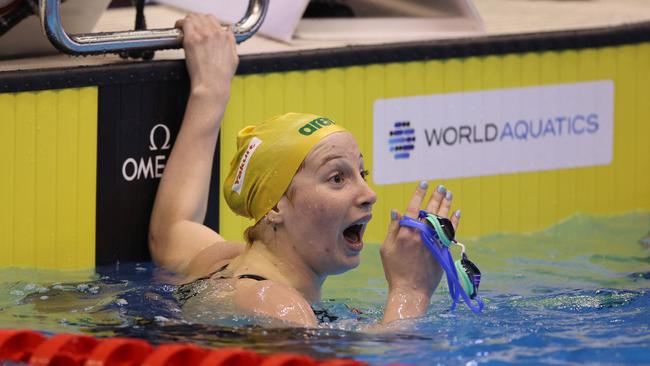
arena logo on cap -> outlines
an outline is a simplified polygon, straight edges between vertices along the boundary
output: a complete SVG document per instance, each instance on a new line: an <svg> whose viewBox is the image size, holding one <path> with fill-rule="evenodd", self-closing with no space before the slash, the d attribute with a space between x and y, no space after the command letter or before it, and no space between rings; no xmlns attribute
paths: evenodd
<svg viewBox="0 0 650 366"><path fill-rule="evenodd" d="M373 179L375 184L391 184L436 179L469 177L604 165L610 164L613 157L614 83L610 80L595 81L564 84L406 97L376 100L374 104L373 131Z"/></svg>
<svg viewBox="0 0 650 366"><path fill-rule="evenodd" d="M235 178L232 186L232 190L240 195L243 185L248 165L252 156L256 150L261 144L263 141L256 137L253 137L247 148L244 153L241 159L237 170L237 174Z"/></svg>
<svg viewBox="0 0 650 366"><path fill-rule="evenodd" d="M299 133L303 135L308 136L312 134L322 127L330 126L336 124L328 118L321 117L313 120L298 129Z"/></svg>

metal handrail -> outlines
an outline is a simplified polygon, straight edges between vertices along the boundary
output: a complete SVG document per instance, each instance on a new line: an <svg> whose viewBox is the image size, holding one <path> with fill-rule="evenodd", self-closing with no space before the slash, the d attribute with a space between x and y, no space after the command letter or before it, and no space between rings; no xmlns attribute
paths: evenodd
<svg viewBox="0 0 650 366"><path fill-rule="evenodd" d="M41 24L44 32L55 47L63 52L75 55L86 55L110 53L119 53L125 51L170 49L182 47L183 32L177 28L113 32L94 33L70 35L62 28L60 5L61 0L40 0L40 12ZM248 8L245 16L237 23L232 28L235 36L236 42L240 43L251 37L260 27L265 17L268 7L269 0L249 0Z"/></svg>

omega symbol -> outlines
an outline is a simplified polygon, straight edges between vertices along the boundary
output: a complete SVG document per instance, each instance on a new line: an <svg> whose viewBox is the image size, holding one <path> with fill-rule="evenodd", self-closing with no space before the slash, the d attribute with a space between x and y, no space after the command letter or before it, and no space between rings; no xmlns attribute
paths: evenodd
<svg viewBox="0 0 650 366"><path fill-rule="evenodd" d="M149 148L151 151L155 151L159 149L155 142L156 131L160 128L162 128L165 137L164 142L160 148L160 150L166 150L170 148L169 144L171 135L169 128L163 124L156 124L152 129L150 133L150 143Z"/></svg>

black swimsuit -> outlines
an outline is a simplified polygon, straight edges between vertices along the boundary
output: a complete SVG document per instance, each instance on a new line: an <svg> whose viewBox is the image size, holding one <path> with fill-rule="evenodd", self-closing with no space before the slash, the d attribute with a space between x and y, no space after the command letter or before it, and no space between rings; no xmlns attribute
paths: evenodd
<svg viewBox="0 0 650 366"><path fill-rule="evenodd" d="M218 273L223 271L228 267L228 263L216 271L206 276L197 279L189 283L180 285L176 291L176 296L181 306L182 306L191 298L198 295L207 285L206 282ZM324 323L336 321L339 317L329 314L326 309L317 310L310 306L316 317L319 323ZM263 281L267 280L266 278L258 275L250 274L244 274L236 277L238 279L252 279L258 281ZM217 277L217 279L227 279L233 277L222 276Z"/></svg>

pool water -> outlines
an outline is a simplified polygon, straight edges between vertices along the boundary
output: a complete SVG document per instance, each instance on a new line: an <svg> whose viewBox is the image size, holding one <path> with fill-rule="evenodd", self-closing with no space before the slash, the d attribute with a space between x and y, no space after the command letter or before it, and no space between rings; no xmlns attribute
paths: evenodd
<svg viewBox="0 0 650 366"><path fill-rule="evenodd" d="M164 276L151 264L124 264L99 269L95 272L62 272L7 269L0 270L0 328L30 328L48 333L81 332L97 336L123 336L144 338L151 342L190 342L213 347L234 346L249 347L259 352L299 352L318 358L348 357L378 365L395 363L421 365L642 364L650 364L650 247L639 242L650 230L650 213L633 213L619 216L598 216L576 215L553 227L531 234L501 234L465 240L471 259L480 266L483 275L480 292L486 304L484 314L476 315L463 306L453 313L449 311L450 300L444 284L436 291L427 316L397 324L390 332L376 332L376 324L381 317L386 288L377 245L367 245L359 269L329 279L324 290L324 305L342 319L320 329L283 329L251 325L251 319L206 310L201 317L185 315L174 298L175 286L164 283ZM357 315L351 308L361 310Z"/></svg>

